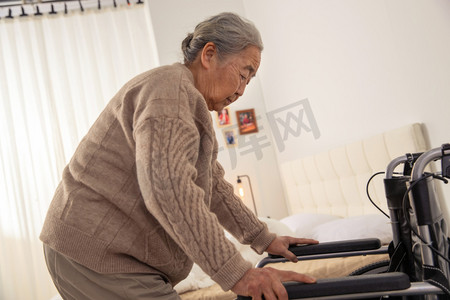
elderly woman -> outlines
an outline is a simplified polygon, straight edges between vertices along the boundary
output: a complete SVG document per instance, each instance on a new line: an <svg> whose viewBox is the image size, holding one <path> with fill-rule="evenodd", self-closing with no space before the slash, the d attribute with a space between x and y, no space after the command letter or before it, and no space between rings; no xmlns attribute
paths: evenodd
<svg viewBox="0 0 450 300"><path fill-rule="evenodd" d="M49 271L60 294L67 299L180 299L172 287L188 276L194 261L225 290L231 290L238 294L252 296L256 299L286 299L286 292L280 281L293 281L314 282L314 279L300 274L269 269L254 269L224 236L224 228L241 242L250 245L258 253L266 252L282 255L295 262L296 257L287 250L289 244L302 243L317 243L313 240L277 236L269 232L266 225L258 220L233 193L233 186L224 180L224 172L217 160L218 147L213 128L210 111L219 111L239 98L258 69L263 48L260 36L255 26L232 13L223 13L201 23L182 42L185 63L161 67L142 74L129 81L113 98L81 142L64 172L49 209L40 238L44 243L44 251Z"/></svg>

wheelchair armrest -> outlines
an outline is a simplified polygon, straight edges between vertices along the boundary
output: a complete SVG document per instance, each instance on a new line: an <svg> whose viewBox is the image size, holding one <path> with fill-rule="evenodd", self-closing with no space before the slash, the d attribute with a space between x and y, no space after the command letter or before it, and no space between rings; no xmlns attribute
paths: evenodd
<svg viewBox="0 0 450 300"><path fill-rule="evenodd" d="M320 279L319 278L315 284L310 284L289 282L284 284L289 296L289 299L296 299L322 297L340 295L347 295L363 293L371 293L389 291L395 291L407 289L411 286L409 278L405 273L397 272L393 272L391 273L387 273L353 276L337 278ZM238 300L252 299L250 297L238 296Z"/></svg>
<svg viewBox="0 0 450 300"><path fill-rule="evenodd" d="M327 242L311 245L292 246L288 248L297 256L298 260L309 260L342 257L366 255L371 255L384 254L388 253L388 247L384 246L382 247L379 239L375 238L367 239L348 240L332 242ZM268 264L288 261L287 259L281 256L268 254L269 255L260 261L256 266L256 268L261 268Z"/></svg>
<svg viewBox="0 0 450 300"><path fill-rule="evenodd" d="M288 249L297 256L311 255L316 254L322 254L335 253L357 251L372 250L381 248L381 243L379 239L375 238L370 238L368 239L360 239L348 240L332 242L327 242L316 244L312 244L297 246L292 246ZM268 254L270 258L282 258L281 256Z"/></svg>

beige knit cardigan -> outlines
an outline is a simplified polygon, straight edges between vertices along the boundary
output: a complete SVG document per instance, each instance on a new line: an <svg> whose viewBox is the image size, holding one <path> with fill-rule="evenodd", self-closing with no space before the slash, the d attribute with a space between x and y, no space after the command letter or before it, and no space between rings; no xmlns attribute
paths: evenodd
<svg viewBox="0 0 450 300"><path fill-rule="evenodd" d="M224 228L235 236L241 243L250 244L259 254L264 251L275 237L245 206L234 194L232 186L223 179L224 171L216 160L218 149L211 118L204 98L194 86L194 79L188 68L181 64L174 64L146 72L129 81L112 99L81 142L63 173L62 178L52 201L40 236L41 240L52 248L85 266L100 273L124 273L139 272L161 274L174 285L186 277L194 261L225 290L229 290L251 266L224 236Z"/></svg>

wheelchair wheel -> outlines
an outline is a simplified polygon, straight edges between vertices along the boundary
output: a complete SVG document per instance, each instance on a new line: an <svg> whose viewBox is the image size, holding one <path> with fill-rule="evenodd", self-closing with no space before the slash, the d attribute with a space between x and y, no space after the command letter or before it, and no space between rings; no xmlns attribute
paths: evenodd
<svg viewBox="0 0 450 300"><path fill-rule="evenodd" d="M362 267L356 270L349 274L349 276L355 276L365 274L377 274L386 272L388 270L390 262L389 260L382 260Z"/></svg>

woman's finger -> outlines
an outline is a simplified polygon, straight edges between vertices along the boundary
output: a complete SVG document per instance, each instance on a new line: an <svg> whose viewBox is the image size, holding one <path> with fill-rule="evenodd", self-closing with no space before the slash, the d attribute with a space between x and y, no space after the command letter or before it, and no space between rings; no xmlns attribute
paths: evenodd
<svg viewBox="0 0 450 300"><path fill-rule="evenodd" d="M275 299L283 300L288 299L288 294L284 286L281 282L282 281L275 281L274 283L273 281L272 290L273 290Z"/></svg>
<svg viewBox="0 0 450 300"><path fill-rule="evenodd" d="M314 239L304 238L300 238L290 237L289 242L290 245L297 244L317 244L320 242Z"/></svg>

